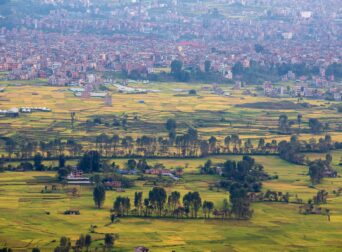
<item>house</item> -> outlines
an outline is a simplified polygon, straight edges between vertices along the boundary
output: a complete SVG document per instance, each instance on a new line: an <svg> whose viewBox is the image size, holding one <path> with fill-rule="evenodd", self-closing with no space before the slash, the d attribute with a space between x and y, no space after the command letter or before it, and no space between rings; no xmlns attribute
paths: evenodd
<svg viewBox="0 0 342 252"><path fill-rule="evenodd" d="M68 184L81 184L88 185L92 184L89 178L83 176L83 172L79 170L76 168L75 167L67 177L66 179Z"/></svg>
<svg viewBox="0 0 342 252"><path fill-rule="evenodd" d="M139 246L134 248L134 252L149 252L149 249L143 246Z"/></svg>
<svg viewBox="0 0 342 252"><path fill-rule="evenodd" d="M72 209L64 211L64 215L80 215L80 211L75 209Z"/></svg>
<svg viewBox="0 0 342 252"><path fill-rule="evenodd" d="M12 118L19 117L19 109L17 108L11 108L13 109L5 110L0 110L0 115L4 115L6 117L10 117Z"/></svg>
<svg viewBox="0 0 342 252"><path fill-rule="evenodd" d="M120 181L107 181L109 182L105 182L104 184L106 188L111 190L116 189L121 189L122 187L122 182Z"/></svg>

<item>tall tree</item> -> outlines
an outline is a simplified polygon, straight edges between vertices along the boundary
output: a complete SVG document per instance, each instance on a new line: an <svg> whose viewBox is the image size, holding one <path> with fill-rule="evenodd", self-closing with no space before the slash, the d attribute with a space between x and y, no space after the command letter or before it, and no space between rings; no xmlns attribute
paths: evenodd
<svg viewBox="0 0 342 252"><path fill-rule="evenodd" d="M279 131L284 134L285 134L289 133L290 129L290 124L288 118L286 114L283 114L279 116L278 124L279 126Z"/></svg>
<svg viewBox="0 0 342 252"><path fill-rule="evenodd" d="M229 191L230 193L230 201L232 205L232 212L235 216L236 218L241 219L250 219L252 216L253 212L250 208L250 201L247 195L247 190L243 186L243 185L239 183L236 183L231 186Z"/></svg>
<svg viewBox="0 0 342 252"><path fill-rule="evenodd" d="M100 152L94 151L88 151L90 152L86 152L80 160L78 166L82 171L89 173L94 172L98 172L100 169L100 165L101 157L99 153Z"/></svg>
<svg viewBox="0 0 342 252"><path fill-rule="evenodd" d="M166 201L167 195L165 189L160 187L154 187L149 193L149 200L151 203L158 211L159 216L161 216L162 211L164 208Z"/></svg>
<svg viewBox="0 0 342 252"><path fill-rule="evenodd" d="M138 210L138 214L141 215L141 211L143 206L143 192L135 192L134 199L134 207Z"/></svg>
<svg viewBox="0 0 342 252"><path fill-rule="evenodd" d="M105 201L106 193L105 188L102 183L99 183L94 187L93 192L93 199L96 207L100 209L103 205Z"/></svg>
<svg viewBox="0 0 342 252"><path fill-rule="evenodd" d="M299 128L298 134L299 133L300 135L302 120L302 116L303 118L302 114L298 114L297 117L297 121Z"/></svg>
<svg viewBox="0 0 342 252"><path fill-rule="evenodd" d="M112 249L114 246L115 240L118 238L117 235L113 234L105 234L104 241L105 247L107 251L112 251Z"/></svg>
<svg viewBox="0 0 342 252"><path fill-rule="evenodd" d="M92 242L92 238L90 234L87 234L85 237L84 246L85 244L86 250L87 251L89 251L89 247L90 247Z"/></svg>
<svg viewBox="0 0 342 252"><path fill-rule="evenodd" d="M33 160L34 162L34 168L38 171L42 171L44 167L42 164L43 157L42 156L40 153L36 153Z"/></svg>

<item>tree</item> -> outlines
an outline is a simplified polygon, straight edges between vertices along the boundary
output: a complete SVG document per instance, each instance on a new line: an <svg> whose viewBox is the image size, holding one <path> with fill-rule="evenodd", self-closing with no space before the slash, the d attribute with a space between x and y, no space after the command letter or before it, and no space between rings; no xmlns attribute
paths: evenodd
<svg viewBox="0 0 342 252"><path fill-rule="evenodd" d="M265 145L265 139L264 138L260 138L258 144L258 149L262 151L264 149Z"/></svg>
<svg viewBox="0 0 342 252"><path fill-rule="evenodd" d="M96 172L98 172L100 169L100 165L101 157L99 153L100 152L94 151L88 151L90 152L86 152L80 160L78 166L81 170L87 173Z"/></svg>
<svg viewBox="0 0 342 252"><path fill-rule="evenodd" d="M64 236L62 237L61 237L59 246L53 251L57 252L67 252L69 251L71 247L71 243L70 238Z"/></svg>
<svg viewBox="0 0 342 252"><path fill-rule="evenodd" d="M43 157L42 156L40 153L36 153L33 160L34 160L34 168L38 171L42 171L44 167L42 164Z"/></svg>
<svg viewBox="0 0 342 252"><path fill-rule="evenodd" d="M197 192L188 192L183 198L183 204L187 211L188 211L191 213L191 217L197 218L197 214L202 205L202 201L199 193Z"/></svg>
<svg viewBox="0 0 342 252"><path fill-rule="evenodd" d="M285 134L289 133L290 129L290 126L287 115L285 114L283 114L279 116L278 125L279 125L279 129L281 133Z"/></svg>
<svg viewBox="0 0 342 252"><path fill-rule="evenodd" d="M77 247L79 251L83 251L82 250L85 245L85 238L83 234L82 233L77 241L76 239L76 247Z"/></svg>
<svg viewBox="0 0 342 252"><path fill-rule="evenodd" d="M173 132L175 131L177 126L176 121L177 120L172 119L168 119L166 122L165 126L168 132Z"/></svg>
<svg viewBox="0 0 342 252"><path fill-rule="evenodd" d="M309 174L312 185L321 183L321 182L324 177L325 165L324 161L320 160L316 160L316 161L310 163L309 168Z"/></svg>
<svg viewBox="0 0 342 252"><path fill-rule="evenodd" d="M64 155L60 155L58 159L59 163L59 168L65 167L66 160Z"/></svg>
<svg viewBox="0 0 342 252"><path fill-rule="evenodd" d="M230 213L230 207L227 199L225 199L224 198L223 203L222 209L224 216L222 217L227 218L227 215L231 214Z"/></svg>
<svg viewBox="0 0 342 252"><path fill-rule="evenodd" d="M264 47L263 46L259 44L255 44L254 47L256 53L260 53L264 52Z"/></svg>
<svg viewBox="0 0 342 252"><path fill-rule="evenodd" d="M117 240L117 235L113 234L105 234L104 240L105 246L105 248L109 251L111 251L114 245L116 238Z"/></svg>
<svg viewBox="0 0 342 252"><path fill-rule="evenodd" d="M205 218L210 218L210 214L214 207L214 203L210 201L204 201L203 204L203 208L202 206L204 215Z"/></svg>
<svg viewBox="0 0 342 252"><path fill-rule="evenodd" d="M189 95L197 95L197 91L193 89L189 90Z"/></svg>
<svg viewBox="0 0 342 252"><path fill-rule="evenodd" d="M181 196L179 192L178 191L174 191L169 195L168 200L168 206L172 212L173 211L180 205L180 196Z"/></svg>
<svg viewBox="0 0 342 252"><path fill-rule="evenodd" d="M247 190L239 183L234 183L230 188L229 192L230 194L230 201L232 204L232 212L235 216L236 218L241 219L248 219L252 217L253 212L250 208L250 201L247 195Z"/></svg>
<svg viewBox="0 0 342 252"><path fill-rule="evenodd" d="M224 140L224 143L227 149L228 154L230 151L230 147L231 137L230 136L226 136Z"/></svg>
<svg viewBox="0 0 342 252"><path fill-rule="evenodd" d="M149 193L149 200L150 202L158 211L159 216L161 216L162 211L166 202L167 195L165 189L163 188L158 187L154 187Z"/></svg>
<svg viewBox="0 0 342 252"><path fill-rule="evenodd" d="M5 149L8 154L8 156L11 160L12 154L14 151L17 145L17 143L12 138L9 138L5 139Z"/></svg>
<svg viewBox="0 0 342 252"><path fill-rule="evenodd" d="M106 191L105 193L105 188L101 182L94 187L93 194L93 199L96 207L100 209L103 205L105 201Z"/></svg>
<svg viewBox="0 0 342 252"><path fill-rule="evenodd" d="M141 211L143 204L142 200L143 202L142 196L143 198L143 192L135 192L134 199L134 207L138 210L138 214L141 215Z"/></svg>
<svg viewBox="0 0 342 252"><path fill-rule="evenodd" d="M120 137L117 135L113 135L112 140L113 145L113 149L114 155L116 155L116 151L117 147L120 142Z"/></svg>
<svg viewBox="0 0 342 252"><path fill-rule="evenodd" d="M323 129L323 125L318 119L314 118L310 118L309 121L309 126L312 133L315 134L321 133Z"/></svg>
<svg viewBox="0 0 342 252"><path fill-rule="evenodd" d="M40 252L40 249L38 248L34 248L33 247L32 252Z"/></svg>
<svg viewBox="0 0 342 252"><path fill-rule="evenodd" d="M137 165L137 169L143 173L150 168L148 164L147 163L146 159L142 159L140 160L139 160Z"/></svg>
<svg viewBox="0 0 342 252"><path fill-rule="evenodd" d="M137 162L133 159L129 159L127 162L127 168L130 170L134 170L136 168L137 164Z"/></svg>
<svg viewBox="0 0 342 252"><path fill-rule="evenodd" d="M204 64L205 72L208 73L210 72L211 68L211 61L209 60L205 60Z"/></svg>
<svg viewBox="0 0 342 252"><path fill-rule="evenodd" d="M234 77L235 75L239 75L243 74L244 70L243 66L241 62L236 62L233 67L232 70Z"/></svg>
<svg viewBox="0 0 342 252"><path fill-rule="evenodd" d="M209 149L211 153L216 153L217 148L216 150L217 139L213 136L211 136L208 141L209 143Z"/></svg>
<svg viewBox="0 0 342 252"><path fill-rule="evenodd" d="M178 79L182 70L183 64L180 60L173 60L171 63L171 73L174 77Z"/></svg>
<svg viewBox="0 0 342 252"><path fill-rule="evenodd" d="M64 167L60 168L59 168L57 172L58 176L58 179L61 180L62 180L68 176L70 171L66 168Z"/></svg>
<svg viewBox="0 0 342 252"><path fill-rule="evenodd" d="M84 244L86 248L86 251L88 251L90 246L91 246L92 240L92 238L90 234L87 234L85 237L85 239Z"/></svg>
<svg viewBox="0 0 342 252"><path fill-rule="evenodd" d="M297 121L299 128L299 132L297 133L300 133L301 129L302 118L302 114L298 114L297 117Z"/></svg>

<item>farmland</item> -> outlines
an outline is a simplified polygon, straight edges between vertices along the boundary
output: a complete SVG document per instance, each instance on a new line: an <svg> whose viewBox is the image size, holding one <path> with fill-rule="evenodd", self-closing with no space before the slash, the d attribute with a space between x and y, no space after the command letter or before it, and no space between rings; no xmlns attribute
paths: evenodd
<svg viewBox="0 0 342 252"><path fill-rule="evenodd" d="M327 205L332 209L331 222L327 220L326 216L300 215L296 204L273 203L254 203L253 208L255 212L254 217L249 221L205 220L190 220L123 218L119 223L109 224L109 211L115 197L120 194L132 197L135 190L143 191L145 195L150 188L137 181L135 186L122 193L108 191L104 208L100 210L94 208L92 201L91 188L85 186L80 189L80 197L73 197L64 192L68 186L60 192L51 194L41 194L40 192L44 186L53 183L56 174L52 172L5 172L0 175L1 182L0 193L1 225L0 242L14 248L28 248L37 246L48 251L54 248L60 236L65 235L74 240L78 238L79 234L89 232L90 225L97 225L94 238L101 238L101 233L119 232L120 237L116 244L117 251L132 251L133 245L144 245L155 251L254 251L261 248L266 251L277 250L284 250L337 251L341 249L342 197L329 197ZM314 188L308 188L309 180L307 174L307 167L293 165L275 157L259 156L255 159L265 166L266 172L279 175L279 180L264 182L264 189L280 190L307 199L311 198L318 190L324 188L330 192L342 186L342 178L332 179L325 179L323 183ZM177 190L183 193L192 190L198 190L204 199L220 204L221 199L229 196L223 191L212 191L208 189L208 184L215 181L216 177L199 175L194 167L205 162L205 158L193 160L174 160L175 163L183 164L188 163L183 180L165 190ZM70 208L80 209L82 215L76 216L66 216L61 213ZM341 156L341 152L333 152L334 161L333 165L340 171L337 159ZM218 162L231 157L218 157L212 156L212 161ZM101 241L95 242L93 246L100 246ZM172 165L172 161L165 166ZM237 155L234 159L240 159Z"/></svg>
<svg viewBox="0 0 342 252"><path fill-rule="evenodd" d="M302 101L313 105L309 108L295 109L260 109L237 106L249 103L262 102L277 102L278 99L258 96L244 95L243 91L247 89L257 94L253 86L240 90L235 90L228 86L221 86L232 95L228 96L217 95L203 89L204 85L167 83L138 84L132 86L161 90L157 93L139 94L120 94L113 86L107 87L112 94L113 103L112 107L105 106L103 99L97 98L91 98L83 99L75 96L65 87L53 87L29 85L17 86L7 86L5 92L0 94L0 109L7 109L18 107L27 107L44 106L52 109L52 113L42 113L22 114L19 118L0 119L1 126L0 133L5 136L22 135L28 138L39 140L52 139L58 137L72 137L81 141L88 137L96 136L102 133L128 135L135 137L143 134L155 136L156 130L160 136L168 135L164 125L168 118L176 118L180 132L184 131L189 127L195 127L203 139L212 136L223 138L228 134L239 133L240 138L248 138L255 139L260 137L279 140L289 137L277 135L278 120L279 114L286 113L290 120L296 120L298 112L303 114L303 128L308 128L308 118L317 118L324 123L330 123L330 134L336 141L342 139L341 127L342 121L337 111L331 108L332 102L309 100ZM120 118L123 114L127 115L127 129L111 125L114 118ZM100 117L105 123L86 129L86 121L96 117ZM185 92L191 89L197 90L198 96L178 95L184 93L177 90L185 90ZM71 111L76 113L75 129L71 130L70 115ZM300 138L307 139L313 137L312 135L303 133ZM288 98L287 101L297 102L295 98Z"/></svg>
<svg viewBox="0 0 342 252"><path fill-rule="evenodd" d="M10 160L1 140L1 152L4 159L4 172L0 173L0 247L10 247L19 251L28 251L35 246L44 251L52 251L58 244L61 236L69 237L73 245L80 235L91 233L93 241L90 249L103 248L103 234L114 233L120 236L115 242L115 251L131 251L137 245L145 246L154 251L310 251L339 251L342 246L342 197L333 193L342 187L342 180L340 175L335 178L324 178L321 184L312 185L308 172L309 160L325 159L328 152L332 155L331 167L341 175L342 169L339 164L342 156L341 149L318 153L311 152L305 153L306 163L299 165L287 162L274 153L251 155L273 179L263 181L262 192L270 190L289 194L290 202L252 202L253 217L247 220L227 219L185 219L127 216L114 223L109 220L114 199L119 196L129 197L132 201L136 191L142 192L145 198L154 185L148 182L154 176L146 174L143 180L137 175L123 176L134 181L134 187L125 188L122 192L107 191L105 202L101 210L93 206L93 186L74 186L63 183L57 179L58 158L42 159L44 171L19 171L15 169L24 161L32 163L33 156L22 160ZM196 128L200 139L208 139L213 135L222 143L227 135L238 134L241 139L250 139L255 146L261 137L268 141L290 140L292 134L279 134L279 115L286 114L290 120L296 121L298 113L304 115L301 127L295 122L292 126L292 132L300 140L310 141L330 135L333 142L342 142L341 115L332 107L337 103L318 100L283 98L291 107L282 107L285 103L279 103L279 99L266 97L253 85L239 89L223 85L218 86L230 95L214 94L208 85L176 83L130 83L131 87L158 90L144 94L122 94L111 84L106 85L106 91L112 95L113 106L106 106L102 98L78 98L66 87L53 87L27 82L15 83L1 82L4 92L0 93L0 109L10 109L14 107L48 107L52 112L20 113L19 117L0 117L0 134L3 139L12 138L21 141L46 141L58 138L64 141L72 139L84 146L83 152L95 149L94 139L101 134L138 137L145 135L156 137L169 137L164 123L171 118L177 122L177 135L186 133L189 128ZM163 178L166 192L178 191L182 196L191 191L199 192L203 200L210 201L219 209L224 199L230 199L229 191L214 186L221 178L219 174L210 175L201 173L199 167L209 159L215 164L221 164L228 160L241 160L242 155L221 154L203 157L169 158L155 156L146 160L151 167L161 166L171 170L181 168L185 172L178 182ZM330 209L330 222L325 215L299 214L299 206L291 200L299 198L306 202L314 197L320 189L328 192L327 204L321 206ZM104 163L125 170L130 157L117 157L105 154ZM329 128L317 134L312 134L309 129L309 118L317 118L323 123L329 123ZM70 156L66 161L66 165L74 167L79 163L79 156ZM127 117L127 126L114 125L113 120ZM80 215L63 215L68 208L80 210ZM44 188L56 185L58 190L51 193L42 193ZM87 122L100 118L102 122L87 128ZM75 126L71 127L70 115L72 111L76 113ZM112 172L112 170L95 173L101 176ZM189 90L196 90L197 95L189 95ZM72 195L73 188L77 188L78 196ZM89 177L95 174L86 173Z"/></svg>

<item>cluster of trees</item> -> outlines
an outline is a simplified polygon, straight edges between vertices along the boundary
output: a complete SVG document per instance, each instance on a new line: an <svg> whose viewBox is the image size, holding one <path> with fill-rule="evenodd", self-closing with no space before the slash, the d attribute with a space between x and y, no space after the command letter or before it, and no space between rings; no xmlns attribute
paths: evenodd
<svg viewBox="0 0 342 252"><path fill-rule="evenodd" d="M61 156L67 152L72 156L80 156L82 152L83 146L72 139L69 139L65 141L59 138L49 141L41 141L39 142L26 139L21 139L9 137L3 137L1 143L3 143L3 149L7 152L9 160L14 157L20 159L31 159L38 151L44 158L49 158Z"/></svg>
<svg viewBox="0 0 342 252"><path fill-rule="evenodd" d="M129 216L151 217L151 216L167 218L210 218L212 213L216 217L223 218L232 217L233 214L237 218L245 218L247 214L240 214L242 206L236 194L231 197L234 203L231 207L227 200L223 200L222 206L218 209L217 209L212 201L202 200L201 196L199 192L188 192L182 198L180 192L174 191L168 195L165 189L161 187L154 187L148 194L146 198L143 197L143 192L135 192L133 205L135 206L132 210L132 205L129 197L125 197L119 196L114 200L111 217L112 223L116 217ZM199 215L201 208L202 210L202 216ZM238 193L237 188L236 193Z"/></svg>
<svg viewBox="0 0 342 252"><path fill-rule="evenodd" d="M181 157L206 156L206 155L223 153L230 154L237 154L258 153L263 154L272 153L276 153L277 149L277 143L275 139L268 143L267 144L264 138L260 139L257 146L254 146L252 139L241 140L238 134L227 135L222 144L214 135L207 140L200 139L197 130L193 128L188 128L187 132L181 135L176 135L176 125L172 119L167 121L168 138L145 136L140 137L135 140L128 136L121 139L117 136L116 139L118 139L117 143L121 140L121 144L112 144L111 142L102 141L98 141L96 145L96 149L101 155L108 156L142 156L149 157L158 156ZM104 137L100 139L111 139Z"/></svg>
<svg viewBox="0 0 342 252"><path fill-rule="evenodd" d="M236 62L232 68L234 77L249 83L261 83L266 80L279 80L283 76L292 71L297 77L306 76L310 77L314 76L318 76L320 74L320 70L318 66L310 66L304 63L297 63L293 64L289 63L275 64L261 64L255 61L250 61L249 67L244 67L241 62ZM327 67L326 72L326 78L333 76L338 79L342 78L342 65L337 63L333 63ZM264 49L262 46L257 44L255 47L255 51L259 53L263 53Z"/></svg>
<svg viewBox="0 0 342 252"><path fill-rule="evenodd" d="M278 152L280 157L285 160L297 164L305 164L306 162L304 154L301 152L319 152L323 153L336 148L337 149L341 148L340 143L333 143L330 135L326 135L324 138L320 138L318 141L313 138L308 141L303 140L299 140L297 136L293 135L289 141L282 140L284 141L279 142L278 147Z"/></svg>
<svg viewBox="0 0 342 252"><path fill-rule="evenodd" d="M297 116L297 120L289 120L287 114L283 114L279 116L278 125L279 133L284 134L290 134L294 131L290 128L297 123L298 127L297 132L299 134L303 131L301 127L303 122L303 118L302 114L298 114ZM318 120L319 119L313 118L309 118L308 124L309 126L309 131L305 130L305 132L315 134L319 134L325 131L326 133L330 128L329 123L323 123Z"/></svg>
<svg viewBox="0 0 342 252"><path fill-rule="evenodd" d="M333 63L329 65L326 70L326 76L334 76L336 80L337 79L342 79L342 64L340 63Z"/></svg>
<svg viewBox="0 0 342 252"><path fill-rule="evenodd" d="M263 166L255 162L255 160L249 156L244 156L241 161L236 162L231 160L226 161L223 165L222 172L223 179L222 179L216 184L220 187L224 188L229 191L230 195L230 201L232 205L232 213L236 216L241 219L248 219L252 217L253 211L250 207L251 198L249 196L249 192L260 192L262 187L262 181L266 180L271 178L264 170Z"/></svg>
<svg viewBox="0 0 342 252"><path fill-rule="evenodd" d="M72 140L62 141L61 139L57 139L47 142L36 143L24 140L20 141L10 138L3 138L3 147L7 154L7 158L11 159L14 153L16 158L21 159L34 159L38 161L34 168L38 170L44 169L44 167L39 165L42 158L57 158L64 155L71 157L78 157L85 153L80 163L80 165L84 171L90 170L97 171L99 168L98 156L109 157L130 157L134 156L145 157L192 157L205 156L211 154L276 154L281 146L274 140L266 142L265 138L260 138L257 143L251 139L241 139L239 134L232 134L225 137L223 141L219 141L214 135L206 139L200 138L198 132L195 128L189 127L185 133L177 135L177 122L173 119L168 119L165 124L165 128L168 133L168 137L157 137L144 135L135 139L130 136L121 137L115 134L111 136L105 134L101 134L94 139L94 151L83 151L82 145ZM290 134L294 131L290 128L297 122L298 126L296 133L307 132L318 134L329 130L329 124L320 122L318 119L312 118L308 120L309 129L301 129L303 118L302 114L298 114L296 121L289 119L285 113L279 116L278 127L280 134ZM334 147L331 143L327 144L322 138L317 144L313 138L309 143L304 143L306 151L326 151L328 147Z"/></svg>
<svg viewBox="0 0 342 252"><path fill-rule="evenodd" d="M70 238L64 236L60 238L59 244L54 250L54 252L67 252L71 251L80 252L84 250L89 251L89 249L93 241L93 240L90 234L84 235L82 233L76 241L74 246L73 244L72 246ZM103 239L104 243L102 247L103 251L112 251L112 250L114 246L115 242L119 237L117 234L105 234L104 238Z"/></svg>
<svg viewBox="0 0 342 252"><path fill-rule="evenodd" d="M245 67L241 62L236 62L232 68L233 78L249 83L257 83L261 84L265 81L275 81L280 80L282 76L292 72L298 77L305 76L311 77L320 75L320 70L318 66L310 66L304 63L263 64L253 60L249 62L249 67ZM213 71L210 60L205 60L204 65L204 71L197 65L188 66L184 67L183 62L179 60L175 60L171 62L171 73L169 74L162 72L158 74L148 74L147 69L139 70L133 70L128 76L126 72L126 77L134 79L146 78L153 81L168 81L172 80L181 82L198 81L208 83L229 83L231 80L225 79L221 72ZM337 63L333 63L326 68L326 77L329 78L333 76L337 79L342 79L342 64ZM267 50L261 45L257 44L254 46L257 53L263 53Z"/></svg>
<svg viewBox="0 0 342 252"><path fill-rule="evenodd" d="M299 213L307 215L308 214L322 214L327 216L328 217L328 221L330 221L330 216L331 214L330 209L326 208L324 209L319 205L323 204L327 204L328 192L324 190L319 190L315 196L312 197L314 198L307 200L309 201L305 204L302 204L299 208Z"/></svg>
<svg viewBox="0 0 342 252"><path fill-rule="evenodd" d="M311 182L313 185L321 183L324 177L335 177L337 176L337 172L332 169L331 164L332 160L332 156L329 154L327 154L325 160L323 160L319 159L311 162L309 162L309 174Z"/></svg>
<svg viewBox="0 0 342 252"><path fill-rule="evenodd" d="M276 202L280 202L289 203L290 201L290 194L287 192L285 193L278 191L267 190L265 193L261 192L258 193L254 192L250 192L248 195L252 202L253 201L257 201Z"/></svg>

